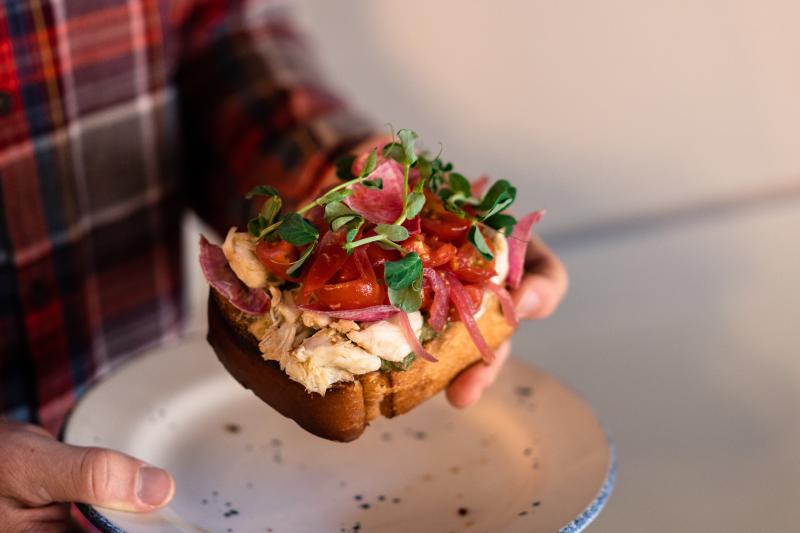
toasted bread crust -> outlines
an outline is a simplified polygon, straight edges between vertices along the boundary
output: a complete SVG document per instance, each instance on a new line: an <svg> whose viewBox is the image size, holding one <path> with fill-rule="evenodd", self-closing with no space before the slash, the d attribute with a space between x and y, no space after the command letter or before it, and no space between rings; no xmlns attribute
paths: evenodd
<svg viewBox="0 0 800 533"><path fill-rule="evenodd" d="M277 362L264 360L258 348L257 339L248 331L246 322L241 319L241 314L212 288L209 298L208 311L209 330L207 338L225 368L243 385L282 414L294 420L307 431L326 439L345 442L354 440L360 436L370 421L380 416L392 417L405 413L442 390L464 369L481 360L481 356L461 321L449 324L443 333L424 345L438 360L435 364L417 358L406 372L373 372L358 376L354 382L337 383L323 395L307 392L304 386L292 380L279 367ZM478 324L489 345L495 348L512 335L513 329L503 317L498 302L493 297Z"/></svg>

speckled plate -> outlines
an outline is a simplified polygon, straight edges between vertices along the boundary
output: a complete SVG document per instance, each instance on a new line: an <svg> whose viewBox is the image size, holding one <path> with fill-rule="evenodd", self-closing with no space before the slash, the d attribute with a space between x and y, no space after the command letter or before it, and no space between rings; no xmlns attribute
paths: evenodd
<svg viewBox="0 0 800 533"><path fill-rule="evenodd" d="M615 469L614 455L605 434L586 402L548 375L515 359L506 365L498 381L475 407L462 411L451 408L441 394L401 418L376 420L359 440L348 444L329 442L310 435L243 389L226 373L202 338L190 338L182 346L137 358L90 390L73 412L63 433L66 443L112 447L171 470L177 481L177 494L168 509L147 516L82 506L82 511L100 530L139 532L395 532L421 531L526 532L581 531L600 511L612 491Z"/></svg>

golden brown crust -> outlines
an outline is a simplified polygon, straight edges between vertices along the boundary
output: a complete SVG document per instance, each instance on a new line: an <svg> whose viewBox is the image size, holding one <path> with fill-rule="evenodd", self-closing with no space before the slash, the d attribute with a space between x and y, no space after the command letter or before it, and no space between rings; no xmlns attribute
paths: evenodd
<svg viewBox="0 0 800 533"><path fill-rule="evenodd" d="M249 331L239 312L212 289L209 299L208 312L209 329L208 340L226 369L243 385L282 414L296 421L301 427L323 438L345 442L359 438L370 421L381 415L391 417L407 412L442 390L464 369L482 359L463 324L459 322L451 323L443 333L425 345L426 349L440 360L435 364L417 358L406 372L371 372L350 383L339 383L330 388L324 396L307 392L304 386L290 379L279 367L277 362L264 360L257 346L257 341ZM512 335L513 329L504 319L496 299L492 299L478 324L489 345L495 348Z"/></svg>

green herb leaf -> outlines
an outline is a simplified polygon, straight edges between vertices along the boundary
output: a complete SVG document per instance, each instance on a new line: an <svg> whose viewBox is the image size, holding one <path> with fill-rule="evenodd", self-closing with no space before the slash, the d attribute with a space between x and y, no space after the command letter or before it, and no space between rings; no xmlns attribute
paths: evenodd
<svg viewBox="0 0 800 533"><path fill-rule="evenodd" d="M352 172L352 167L356 157L350 154L349 155L345 155L335 160L336 174L338 178L344 181L348 181L356 178Z"/></svg>
<svg viewBox="0 0 800 533"><path fill-rule="evenodd" d="M247 225L248 232L257 239L260 238L262 231L266 229L270 225L268 221L262 216L258 216L250 220Z"/></svg>
<svg viewBox="0 0 800 533"><path fill-rule="evenodd" d="M363 218L344 204L340 202L331 202L325 206L325 219L333 231L336 231L342 227L354 221L363 222Z"/></svg>
<svg viewBox="0 0 800 533"><path fill-rule="evenodd" d="M330 223L337 218L345 216L359 216L356 212L352 210L345 204L339 201L334 201L325 205L325 212L324 216L327 223Z"/></svg>
<svg viewBox="0 0 800 533"><path fill-rule="evenodd" d="M304 251L298 259L288 268L286 270L287 275L294 277L298 277L295 274L299 272L303 265L312 254L319 241L315 239Z"/></svg>
<svg viewBox="0 0 800 533"><path fill-rule="evenodd" d="M344 216L336 219L330 224L331 230L337 231L348 224L358 219L358 216Z"/></svg>
<svg viewBox="0 0 800 533"><path fill-rule="evenodd" d="M505 235L510 235L517 221L513 216L501 213L497 213L486 219L483 221L486 225L499 231L503 231Z"/></svg>
<svg viewBox="0 0 800 533"><path fill-rule="evenodd" d="M421 278L409 286L401 289L388 288L388 295L391 304L407 313L411 313L419 310L422 300L422 283Z"/></svg>
<svg viewBox="0 0 800 533"><path fill-rule="evenodd" d="M419 254L412 252L397 261L384 262L384 278L388 287L397 290L409 287L416 281L419 281L421 289L421 282L423 266Z"/></svg>
<svg viewBox="0 0 800 533"><path fill-rule="evenodd" d="M466 212L453 202L444 202L443 206L446 210L455 214L463 218L466 217Z"/></svg>
<svg viewBox="0 0 800 533"><path fill-rule="evenodd" d="M399 242L408 239L409 233L407 229L402 225L386 224L377 224L375 227L375 233L386 236L390 241Z"/></svg>
<svg viewBox="0 0 800 533"><path fill-rule="evenodd" d="M438 334L428 323L427 321L423 321L423 323L420 334L420 342L424 343L429 341L436 337Z"/></svg>
<svg viewBox="0 0 800 533"><path fill-rule="evenodd" d="M405 158L403 147L397 143L393 142L384 146L382 150L382 155L386 158L392 159L400 163L404 163L404 156Z"/></svg>
<svg viewBox="0 0 800 533"><path fill-rule="evenodd" d="M508 207L514 202L516 195L516 189L507 180L499 180L493 184L484 196L478 207L478 220L484 220L495 214L500 212Z"/></svg>
<svg viewBox="0 0 800 533"><path fill-rule="evenodd" d="M423 193L415 191L408 195L406 213L406 217L409 219L416 217L420 212L425 204L426 199Z"/></svg>
<svg viewBox="0 0 800 533"><path fill-rule="evenodd" d="M332 202L340 202L352 194L351 190L346 188L335 191L330 191L317 199L315 203L318 205L326 205Z"/></svg>
<svg viewBox="0 0 800 533"><path fill-rule="evenodd" d="M404 154L404 162L409 165L413 165L417 161L417 157L414 146L418 136L414 131L406 129L400 129L397 135L400 140Z"/></svg>
<svg viewBox="0 0 800 533"><path fill-rule="evenodd" d="M284 220L278 230L280 237L284 240L292 244L299 246L311 243L318 238L319 233L315 226L314 226L297 213L290 213Z"/></svg>
<svg viewBox="0 0 800 533"><path fill-rule="evenodd" d="M417 162L417 168L420 176L420 180L418 184L421 186L431 177L433 170L432 163L427 158L423 156L419 156Z"/></svg>
<svg viewBox="0 0 800 533"><path fill-rule="evenodd" d="M353 228L348 231L346 235L346 242L351 244L354 240L358 232L358 228Z"/></svg>
<svg viewBox="0 0 800 533"><path fill-rule="evenodd" d="M266 221L267 225L272 224L275 220L280 212L282 205L282 201L280 196L271 196L264 201L260 210L260 214Z"/></svg>
<svg viewBox="0 0 800 533"><path fill-rule="evenodd" d="M416 355L412 352L405 357L402 361L398 362L389 361L381 358L381 365L380 369L382 372L401 371L405 371L409 369L416 357Z"/></svg>
<svg viewBox="0 0 800 533"><path fill-rule="evenodd" d="M372 189L376 189L381 190L383 187L383 180L380 178L378 178L374 180L364 180L361 184L366 187Z"/></svg>
<svg viewBox="0 0 800 533"><path fill-rule="evenodd" d="M361 172L359 177L365 177L374 171L377 165L377 149L373 149L370 153Z"/></svg>
<svg viewBox="0 0 800 533"><path fill-rule="evenodd" d="M448 177L449 184L454 192L458 193L462 193L464 197L471 197L471 186L468 180L462 175L458 173L451 172Z"/></svg>
<svg viewBox="0 0 800 533"><path fill-rule="evenodd" d="M273 187L265 185L258 185L249 191L245 196L246 199L251 199L256 196L279 196L278 191Z"/></svg>
<svg viewBox="0 0 800 533"><path fill-rule="evenodd" d="M485 260L492 260L494 256L485 239L482 233L476 225L472 225L469 230L467 238L468 240L483 257Z"/></svg>

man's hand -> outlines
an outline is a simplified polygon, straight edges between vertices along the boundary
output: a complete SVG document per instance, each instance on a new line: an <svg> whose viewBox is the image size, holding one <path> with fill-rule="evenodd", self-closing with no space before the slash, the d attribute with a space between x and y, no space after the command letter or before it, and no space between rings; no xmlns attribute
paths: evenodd
<svg viewBox="0 0 800 533"><path fill-rule="evenodd" d="M81 502L125 511L142 512L152 511L166 505L174 495L175 485L171 476L165 471L118 452L99 448L85 448L66 445L55 440L43 428L0 419L0 532L35 531L65 531L69 526L69 502Z"/></svg>
<svg viewBox="0 0 800 533"><path fill-rule="evenodd" d="M519 288L512 293L520 319L542 319L552 314L562 299L568 287L568 276L562 263L548 247L537 236L532 236L527 252L525 267L526 273ZM447 399L456 407L466 407L477 401L485 389L494 382L511 349L510 340L498 348L495 359L491 364L476 363L461 373L447 389Z"/></svg>

